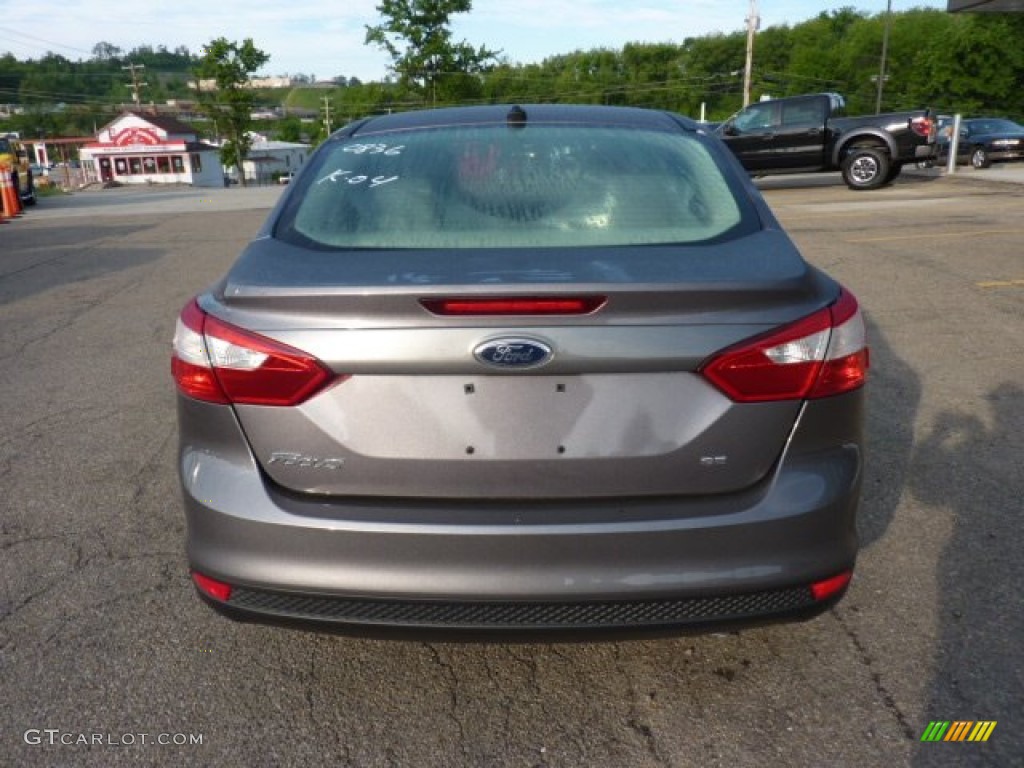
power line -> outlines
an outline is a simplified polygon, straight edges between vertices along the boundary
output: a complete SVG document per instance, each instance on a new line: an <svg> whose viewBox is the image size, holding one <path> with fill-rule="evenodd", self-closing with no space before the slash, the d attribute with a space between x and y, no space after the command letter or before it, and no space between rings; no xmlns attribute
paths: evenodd
<svg viewBox="0 0 1024 768"><path fill-rule="evenodd" d="M0 32L5 32L8 34L16 36L15 41L23 45L28 45L16 40L17 37L26 38L37 43L41 43L59 48L63 48L72 51L92 55L92 51L87 51L77 48L38 37L18 30L7 27L0 27Z"/></svg>

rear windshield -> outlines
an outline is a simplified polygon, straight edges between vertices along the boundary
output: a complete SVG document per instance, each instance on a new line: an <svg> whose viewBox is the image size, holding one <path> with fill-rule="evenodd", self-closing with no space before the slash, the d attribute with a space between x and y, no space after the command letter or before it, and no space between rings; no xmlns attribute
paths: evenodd
<svg viewBox="0 0 1024 768"><path fill-rule="evenodd" d="M751 212L726 179L703 139L686 132L675 133L620 127L543 124L512 128L502 124L438 127L358 136L328 144L303 175L275 229L275 237L303 245L324 248L439 248L607 246L704 242L754 227Z"/></svg>

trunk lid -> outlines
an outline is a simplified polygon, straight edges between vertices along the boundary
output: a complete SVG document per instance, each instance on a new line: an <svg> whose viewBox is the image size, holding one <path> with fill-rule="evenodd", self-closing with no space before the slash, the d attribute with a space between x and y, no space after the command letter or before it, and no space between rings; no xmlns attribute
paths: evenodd
<svg viewBox="0 0 1024 768"><path fill-rule="evenodd" d="M801 408L799 402L735 404L700 375L699 365L718 350L814 312L834 300L838 286L805 263L784 233L772 230L713 246L477 251L470 253L362 251L312 252L265 238L251 245L217 291L200 299L202 307L219 318L312 354L340 376L338 382L297 407L234 406L257 459L269 478L292 491L315 494L435 498L540 499L726 493L747 487L764 477L779 456ZM582 315L438 316L423 306L432 299L503 297L601 297L604 303L595 313ZM541 364L497 366L486 351L516 343L545 351Z"/></svg>

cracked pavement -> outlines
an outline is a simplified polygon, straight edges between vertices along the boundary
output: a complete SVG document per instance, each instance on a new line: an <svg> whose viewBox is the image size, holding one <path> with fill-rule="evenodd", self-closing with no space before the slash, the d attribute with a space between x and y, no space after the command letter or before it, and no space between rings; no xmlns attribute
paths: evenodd
<svg viewBox="0 0 1024 768"><path fill-rule="evenodd" d="M1024 186L989 184L966 172L958 178L906 177L880 192L850 193L835 178L762 182L767 199L806 255L852 288L866 310L872 339L868 466L861 515L862 552L850 594L832 612L812 622L731 633L612 643L550 644L453 644L368 640L232 623L212 613L192 594L183 551L183 522L175 473L176 428L169 356L174 320L186 299L223 273L281 190L109 190L43 200L21 220L0 226L0 762L14 766L306 766L453 768L600 766L1009 766L1024 756L1024 625L1021 515L1024 511L1024 299L1023 226ZM919 738L931 720L995 720L999 723L985 744L922 744ZM200 734L202 744L141 744L138 734ZM50 728L58 743L28 743ZM104 743L59 743L96 734Z"/></svg>

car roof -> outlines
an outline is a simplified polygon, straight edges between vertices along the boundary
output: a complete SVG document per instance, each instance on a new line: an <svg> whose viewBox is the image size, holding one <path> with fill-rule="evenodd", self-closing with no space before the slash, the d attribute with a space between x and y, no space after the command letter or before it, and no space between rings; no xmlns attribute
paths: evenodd
<svg viewBox="0 0 1024 768"><path fill-rule="evenodd" d="M973 130L979 130L983 133L995 132L996 133L1003 133L1015 131L1020 128L1019 124L1009 118L1001 117L983 117L981 118L969 118L962 121L963 125Z"/></svg>
<svg viewBox="0 0 1024 768"><path fill-rule="evenodd" d="M978 117L974 118L966 118L961 121L964 123L972 123L970 124L979 123L995 122L1004 123L1015 123L1015 121L1006 117Z"/></svg>
<svg viewBox="0 0 1024 768"><path fill-rule="evenodd" d="M411 111L371 117L342 129L339 133L347 136L388 131L438 127L448 125L487 124L524 120L527 125L532 121L600 125L617 125L626 127L673 131L686 130L696 131L701 126L693 120L671 112L631 107L569 104L500 104L465 107L454 107ZM525 120L521 116L525 112Z"/></svg>

